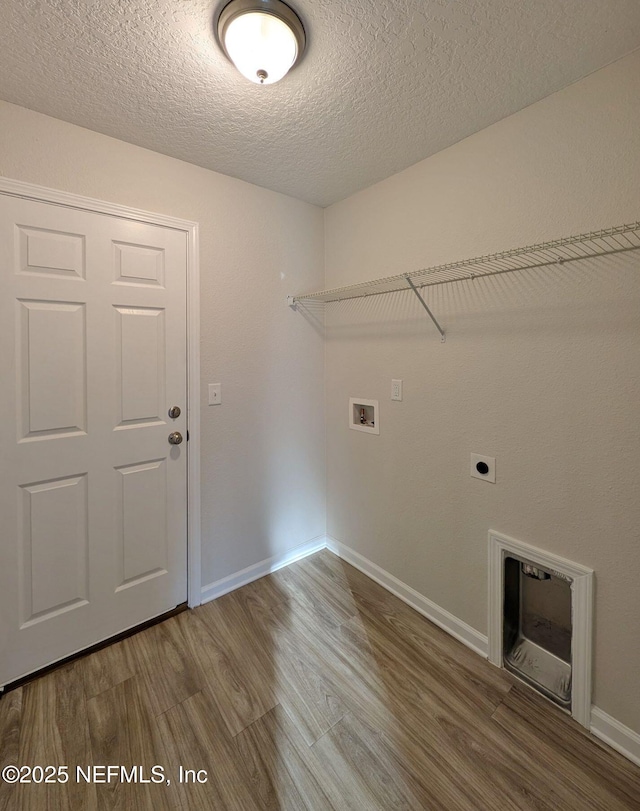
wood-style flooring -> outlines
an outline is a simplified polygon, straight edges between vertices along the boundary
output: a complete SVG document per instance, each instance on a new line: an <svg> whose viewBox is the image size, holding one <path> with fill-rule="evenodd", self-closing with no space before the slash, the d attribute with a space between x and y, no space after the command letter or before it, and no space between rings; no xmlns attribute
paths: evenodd
<svg viewBox="0 0 640 811"><path fill-rule="evenodd" d="M193 809L197 811L303 811L348 810L509 811L516 809L552 809L558 811L640 809L640 769L602 745L568 717L507 674L483 660L349 565L326 550L206 605L180 615L58 669L7 694L0 702L0 765L68 765L70 780L63 784L0 785L0 811L91 811L95 809ZM120 781L92 784L77 780L76 769L108 766L141 767L138 777L150 780L153 766L163 767L164 783ZM201 782L180 783L180 767L200 773Z"/></svg>

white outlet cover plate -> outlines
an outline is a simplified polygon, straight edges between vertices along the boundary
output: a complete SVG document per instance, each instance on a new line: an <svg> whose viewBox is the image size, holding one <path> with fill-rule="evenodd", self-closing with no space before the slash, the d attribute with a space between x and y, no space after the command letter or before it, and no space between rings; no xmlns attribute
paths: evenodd
<svg viewBox="0 0 640 811"><path fill-rule="evenodd" d="M391 396L391 400L396 401L402 401L403 397L403 381L400 379L392 379Z"/></svg>
<svg viewBox="0 0 640 811"><path fill-rule="evenodd" d="M496 458L472 453L471 455L470 468L470 476L489 482L494 483L496 482ZM485 463L489 468L486 474L481 473L478 471L476 466L481 462Z"/></svg>

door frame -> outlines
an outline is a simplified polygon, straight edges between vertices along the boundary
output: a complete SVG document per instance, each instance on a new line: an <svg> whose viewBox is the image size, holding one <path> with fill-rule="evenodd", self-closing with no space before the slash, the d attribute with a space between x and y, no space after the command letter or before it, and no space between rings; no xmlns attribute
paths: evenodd
<svg viewBox="0 0 640 811"><path fill-rule="evenodd" d="M187 591L189 608L193 608L201 604L201 505L200 472L200 298L199 271L199 223L157 213L150 212L8 178L0 177L0 194L96 213L128 219L181 231L187 235L187 424L189 440L186 444L187 454Z"/></svg>

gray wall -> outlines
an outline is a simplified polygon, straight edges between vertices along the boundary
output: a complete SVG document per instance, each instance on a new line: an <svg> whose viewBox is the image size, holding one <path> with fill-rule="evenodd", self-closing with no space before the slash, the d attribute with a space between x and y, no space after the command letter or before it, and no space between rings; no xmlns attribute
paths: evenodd
<svg viewBox="0 0 640 811"><path fill-rule="evenodd" d="M433 288L426 294L448 333L444 346L411 292L328 305L326 377L328 452L328 532L484 634L487 630L487 532L490 528L596 569L595 704L625 724L640 732L639 676L640 670L640 253ZM333 287L640 219L640 51L325 211L326 286ZM350 396L381 400L379 438L347 429L347 403ZM496 456L498 482L493 486L469 476L470 452ZM391 378L404 379L404 402L390 402Z"/></svg>

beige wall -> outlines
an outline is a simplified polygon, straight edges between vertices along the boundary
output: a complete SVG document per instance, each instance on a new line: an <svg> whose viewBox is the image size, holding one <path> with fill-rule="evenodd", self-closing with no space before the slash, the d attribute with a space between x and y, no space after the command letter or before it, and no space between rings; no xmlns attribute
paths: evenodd
<svg viewBox="0 0 640 811"><path fill-rule="evenodd" d="M444 345L411 292L328 306L327 310L328 531L482 633L487 631L487 530L491 528L596 569L595 704L640 733L640 254L576 264L434 288L427 295L448 334ZM639 52L325 211L326 284L332 287L640 219L640 56ZM347 429L348 396L380 399L380 437ZM498 482L494 485L469 477L470 452L496 456ZM404 402L390 402L391 378L404 379Z"/></svg>
<svg viewBox="0 0 640 811"><path fill-rule="evenodd" d="M323 286L323 214L319 208L0 101L0 175L199 222L201 257L202 410L202 505L203 585L325 533L322 336L286 307L286 294ZM222 382L223 402L221 406L206 406L206 383Z"/></svg>

